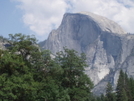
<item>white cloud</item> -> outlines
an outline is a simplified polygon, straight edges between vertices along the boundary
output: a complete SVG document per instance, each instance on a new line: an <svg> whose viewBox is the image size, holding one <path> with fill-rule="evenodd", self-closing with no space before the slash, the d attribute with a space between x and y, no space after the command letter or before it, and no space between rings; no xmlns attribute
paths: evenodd
<svg viewBox="0 0 134 101"><path fill-rule="evenodd" d="M123 27L123 29L127 32L129 32L134 33L134 27L133 29L134 23L134 1L130 0L78 0L80 1L76 0L73 0L72 2L74 6L72 7L72 11L74 12L87 11L95 13L99 15L105 16L106 17L116 22Z"/></svg>
<svg viewBox="0 0 134 101"><path fill-rule="evenodd" d="M133 29L134 23L134 2L131 0L13 0L21 3L17 6L24 11L23 19L24 23L34 32L35 32L37 36L43 37L43 39L46 39L51 30L58 27L60 24L64 13L68 11L68 12L72 12L74 13L84 11L92 12L106 17L112 20L113 20L119 24L128 32L134 33L134 27Z"/></svg>
<svg viewBox="0 0 134 101"><path fill-rule="evenodd" d="M15 0L13 1L17 1L21 3L16 7L19 7L22 11L23 9L23 14L24 12L22 19L23 17L23 21L29 28L31 30L34 32L35 32L36 36L40 37L41 38L46 39L48 35L53 28L57 28L61 22L63 15L66 11L67 7L67 5L64 0Z"/></svg>

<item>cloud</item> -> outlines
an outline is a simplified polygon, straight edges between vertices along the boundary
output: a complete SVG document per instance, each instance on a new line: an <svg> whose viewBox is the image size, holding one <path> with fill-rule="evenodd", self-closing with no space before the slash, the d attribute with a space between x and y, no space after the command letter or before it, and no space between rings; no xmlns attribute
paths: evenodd
<svg viewBox="0 0 134 101"><path fill-rule="evenodd" d="M87 11L92 12L96 14L104 16L116 22L120 25L121 25L123 29L127 32L129 32L134 33L134 27L133 29L134 23L134 1L130 0L78 0L80 1L76 0L73 0L72 3L73 3L72 12L74 12Z"/></svg>
<svg viewBox="0 0 134 101"><path fill-rule="evenodd" d="M19 2L19 5L16 6L23 11L23 16L22 18L25 25L29 27L29 29L33 31L34 33L35 31L36 36L40 37L40 38L44 37L42 38L46 39L51 30L58 27L60 25L63 15L66 11L67 7L68 6L66 2L62 0L13 0Z"/></svg>
<svg viewBox="0 0 134 101"><path fill-rule="evenodd" d="M116 22L120 25L128 32L134 33L134 27L133 29L134 23L134 1L132 0L12 0L19 2L18 8L19 7L23 12L23 22L24 22L26 26L28 26L30 30L31 30L36 33L35 34L41 38L46 39L51 30L58 27L60 24L64 13L68 12L72 12L74 13L83 11L92 12L106 17Z"/></svg>

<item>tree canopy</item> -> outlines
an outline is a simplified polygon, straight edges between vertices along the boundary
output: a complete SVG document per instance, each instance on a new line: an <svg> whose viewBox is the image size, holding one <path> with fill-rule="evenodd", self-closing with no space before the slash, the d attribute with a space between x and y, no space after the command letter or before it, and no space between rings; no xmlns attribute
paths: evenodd
<svg viewBox="0 0 134 101"><path fill-rule="evenodd" d="M78 54L77 51L68 49L65 46L63 51L57 52L57 53L52 59L52 53L48 50L46 50L42 51L37 44L37 39L33 36L28 36L21 34L16 34L14 35L10 34L8 40L6 40L8 45L5 50L0 49L0 101L134 101L134 82L133 78L129 78L126 73L121 70L120 73L117 85L117 88L114 90L112 87L112 85L109 81L106 88L106 93L104 96L103 94L99 97L93 96L92 92L91 91L93 87L93 84L90 79L85 73L85 69L83 68L87 67L85 54Z"/></svg>
<svg viewBox="0 0 134 101"><path fill-rule="evenodd" d="M10 33L8 41L9 47L8 46L6 50L0 50L0 101L90 101L91 99L91 90L93 86L93 84L90 79L84 72L84 69L86 65L87 67L85 60L86 58L84 54L79 55L75 50L70 50L66 48L62 51L56 54L54 59L51 56L51 52L47 50L43 51L41 51L37 44L37 39L33 36L28 36L21 34L17 34L13 35L11 34Z"/></svg>

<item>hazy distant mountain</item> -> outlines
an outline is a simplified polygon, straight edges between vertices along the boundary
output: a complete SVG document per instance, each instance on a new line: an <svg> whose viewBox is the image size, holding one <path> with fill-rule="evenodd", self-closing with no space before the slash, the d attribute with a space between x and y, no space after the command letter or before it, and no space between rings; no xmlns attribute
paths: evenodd
<svg viewBox="0 0 134 101"><path fill-rule="evenodd" d="M122 69L127 72L128 76L134 76L134 54L133 56L134 48L134 35L127 34L118 24L104 17L91 13L87 13L83 12L85 13L76 13L74 14L68 13L64 15L62 22L58 29L51 32L48 38L48 39L41 43L40 43L43 49L47 49L51 50L54 54L59 51L63 49L64 45L65 46L70 49L73 49L79 52L79 53L83 52L86 54L87 58L87 63L90 65L86 68L86 72L90 78L91 78L95 85L95 87L92 91L96 94L99 94L105 91L105 88L108 81L112 83L114 87L116 86L119 73L120 69Z"/></svg>

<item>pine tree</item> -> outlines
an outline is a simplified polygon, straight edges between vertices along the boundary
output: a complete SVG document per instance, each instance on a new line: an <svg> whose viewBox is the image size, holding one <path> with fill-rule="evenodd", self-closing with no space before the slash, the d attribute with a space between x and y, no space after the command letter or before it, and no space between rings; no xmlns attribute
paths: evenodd
<svg viewBox="0 0 134 101"><path fill-rule="evenodd" d="M102 93L100 97L101 101L107 101L106 98L107 97L103 94Z"/></svg>
<svg viewBox="0 0 134 101"><path fill-rule="evenodd" d="M4 50L0 50L0 99L6 101L6 100L15 101L31 101L36 100L41 97L39 96L38 95L38 91L41 90L43 83L44 77L40 77L40 75L44 75L47 73L42 70L46 67L45 65L46 59L45 61L46 55L46 53L42 53L37 46L36 39L33 37L20 34L16 34L14 35L10 35L9 41L10 47L7 48L9 49Z"/></svg>
<svg viewBox="0 0 134 101"><path fill-rule="evenodd" d="M124 89L126 92L128 99L128 101L132 101L132 96L130 83L130 79L129 79L127 74L125 72L124 74L125 77L124 82Z"/></svg>
<svg viewBox="0 0 134 101"><path fill-rule="evenodd" d="M132 98L132 100L130 101L133 101L134 99L134 79L132 78L130 78L129 81L129 85Z"/></svg>
<svg viewBox="0 0 134 101"><path fill-rule="evenodd" d="M37 59L38 60L37 57L42 55L34 56L34 55L38 53L39 55L40 53L37 47L38 46L33 45L36 43L36 39L32 37L23 35L21 34L16 34L14 35L10 35L9 41L10 47L4 51L0 51L2 52L0 56L1 60L0 58L0 98L5 101L5 100L16 101L22 101L27 100L31 101L35 100L36 91L39 83L34 80L34 71L36 71L37 69L35 70L34 66L38 61L33 61L33 59ZM32 56L32 60L31 62L31 58Z"/></svg>
<svg viewBox="0 0 134 101"><path fill-rule="evenodd" d="M116 90L117 96L117 101L132 101L132 96L131 92L130 83L129 79L126 73L124 73L121 69L120 73L117 86Z"/></svg>
<svg viewBox="0 0 134 101"><path fill-rule="evenodd" d="M93 85L91 81L88 76L84 73L84 67L86 67L87 66L85 60L86 59L84 53L79 56L77 52L73 50L70 50L65 48L65 50L58 53L54 59L52 59L50 55L50 51L46 50L42 52L37 45L37 42L35 38L31 36L27 36L22 34L16 34L14 35L10 34L9 42L10 46L5 50L0 50L0 97L2 101L89 101L93 99L91 92Z"/></svg>
<svg viewBox="0 0 134 101"><path fill-rule="evenodd" d="M59 63L64 72L61 78L62 82L61 84L63 88L68 89L68 93L70 98L70 101L86 101L90 100L91 92L90 92L93 86L92 82L91 81L88 76L84 73L84 67L87 66L85 60L86 59L84 54L81 54L81 56L78 56L78 53L76 51L67 49L65 47L64 52L62 51L58 53L57 54L56 59L57 63Z"/></svg>
<svg viewBox="0 0 134 101"><path fill-rule="evenodd" d="M128 97L125 90L123 88L122 90L122 96L120 100L121 101L128 101Z"/></svg>
<svg viewBox="0 0 134 101"><path fill-rule="evenodd" d="M116 91L117 95L116 93L117 97L117 101L121 101L122 97L122 88L124 88L124 74L122 70L120 72L118 81Z"/></svg>
<svg viewBox="0 0 134 101"><path fill-rule="evenodd" d="M116 97L114 92L113 94L113 89L111 84L108 82L106 90L106 101L116 101Z"/></svg>

